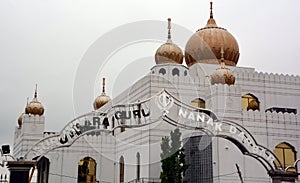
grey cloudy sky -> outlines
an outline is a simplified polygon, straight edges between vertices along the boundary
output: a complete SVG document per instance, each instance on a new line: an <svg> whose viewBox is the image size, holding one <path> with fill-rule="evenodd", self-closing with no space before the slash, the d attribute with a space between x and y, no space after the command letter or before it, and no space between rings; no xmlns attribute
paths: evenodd
<svg viewBox="0 0 300 183"><path fill-rule="evenodd" d="M24 111L27 96L32 100L35 84L38 83L39 89L39 99L45 107L46 131L59 131L69 121L77 116L73 109L73 87L77 70L82 58L93 43L104 34L121 25L142 20L154 20L165 21L168 17L172 18L173 22L194 32L205 25L209 15L209 0L153 0L149 1L137 0L42 0L0 0L0 79L1 83L0 92L1 102L0 109L1 113L0 118L0 144L12 144L14 128L17 124L17 118ZM241 55L237 66L245 66L254 67L259 71L299 75L300 21L300 0L224 0L214 2L214 16L218 25L225 28L234 35L239 44ZM145 57L153 56L159 43L145 44L140 43L131 47L125 54L121 52L111 59L110 63L115 63L118 68L118 62L122 62L124 68L127 64L141 71L128 74L128 82L116 89L117 80L121 76L117 76L111 69L103 73L108 79L107 93L114 96L121 90L127 87L145 71L155 64L154 59L146 64L132 64L133 60L130 54L136 54L133 50L143 47L144 51L139 53L145 53ZM94 94L82 94L91 105L83 106L86 112L91 111L93 100L100 92L95 90ZM99 87L99 78L95 78L95 88ZM96 77L101 77L101 71ZM184 44L179 46L184 48Z"/></svg>

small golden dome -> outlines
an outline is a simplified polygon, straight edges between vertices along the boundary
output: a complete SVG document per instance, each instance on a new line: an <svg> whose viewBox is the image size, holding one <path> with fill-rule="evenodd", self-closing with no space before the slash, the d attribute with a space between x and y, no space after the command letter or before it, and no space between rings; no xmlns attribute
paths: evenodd
<svg viewBox="0 0 300 183"><path fill-rule="evenodd" d="M20 129L22 126L22 122L24 113L22 113L18 118L18 123Z"/></svg>
<svg viewBox="0 0 300 183"><path fill-rule="evenodd" d="M160 46L157 50L155 54L155 60L156 64L166 64L170 63L177 64L182 64L183 62L183 53L181 49L175 44L172 42L171 37L171 31L170 33L171 25L171 20L172 19L168 18L168 38L167 42Z"/></svg>
<svg viewBox="0 0 300 183"><path fill-rule="evenodd" d="M233 85L235 82L235 77L233 73L230 69L225 67L224 59L223 55L224 53L222 47L221 50L221 64L220 68L217 69L211 76L211 84L222 84Z"/></svg>
<svg viewBox="0 0 300 183"><path fill-rule="evenodd" d="M38 101L37 96L37 85L36 88L33 100L28 104L27 105L25 109L25 114L39 115L40 116L44 114L44 108L42 104Z"/></svg>
<svg viewBox="0 0 300 183"><path fill-rule="evenodd" d="M93 104L95 110L97 110L107 103L111 100L110 97L105 94L105 78L103 78L103 87L102 94L96 98Z"/></svg>
<svg viewBox="0 0 300 183"><path fill-rule="evenodd" d="M212 1L211 4L210 18L207 23L205 27L200 29L194 34L192 36L188 41L185 48L185 59L186 63L189 67L196 63L220 64L221 57L220 52L222 46L224 50L224 61L226 65L233 66L237 64L239 57L239 47L237 42L235 38L225 29L217 26L215 19L213 18L212 7Z"/></svg>

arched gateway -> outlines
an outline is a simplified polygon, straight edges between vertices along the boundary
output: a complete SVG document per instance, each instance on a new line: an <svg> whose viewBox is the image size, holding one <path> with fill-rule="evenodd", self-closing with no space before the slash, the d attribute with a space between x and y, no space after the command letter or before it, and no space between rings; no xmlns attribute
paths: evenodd
<svg viewBox="0 0 300 183"><path fill-rule="evenodd" d="M273 152L260 144L255 140L251 133L237 122L224 119L220 120L212 111L191 106L183 103L167 91L163 90L152 97L146 100L137 103L122 105L117 105L110 108L105 111L99 110L78 117L70 122L57 134L46 137L35 144L25 155L25 160L31 160L35 157L42 157L49 152L59 148L71 146L75 141L85 134L96 133L102 133L110 136L114 130L121 128L137 128L146 126L161 122L165 122L180 128L187 130L196 130L204 133L209 136L224 138L236 145L243 154L255 158L264 167L271 177L285 174L283 165Z"/></svg>

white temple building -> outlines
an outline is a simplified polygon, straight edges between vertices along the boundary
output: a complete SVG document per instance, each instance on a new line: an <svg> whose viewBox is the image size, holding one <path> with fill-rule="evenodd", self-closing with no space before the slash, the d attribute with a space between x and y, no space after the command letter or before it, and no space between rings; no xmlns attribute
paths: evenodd
<svg viewBox="0 0 300 183"><path fill-rule="evenodd" d="M28 103L15 128L13 153L16 158L38 159L37 168L37 182L44 183L50 183L143 182L160 182L161 162L160 154L162 137L169 135L176 127L180 129L187 162L189 166L184 178L187 182L198 183L239 183L240 179L237 172L236 163L240 168L244 182L251 183L268 183L272 182L270 175L272 167L292 174L297 177L298 167L293 167L296 160L300 158L300 122L298 111L300 111L300 77L273 73L264 73L258 72L253 68L238 66L240 52L237 40L229 31L219 26L214 18L211 4L210 17L204 27L200 29L187 41L184 52L171 39L171 19L168 23L168 37L166 43L158 48L153 59L153 66L148 73L116 98L111 99L105 93L105 80L103 80L103 92L95 100L93 104L95 111L89 113L76 119L70 123L60 132L48 132L45 128L45 117L44 108L38 99L37 89L32 100ZM211 112L216 115L222 126L216 122L210 127L208 122L200 129L197 122L210 120L211 115L197 117L204 112ZM64 147L50 149L56 145L55 137L59 137L59 144ZM272 159L273 152L280 161L281 165L276 159ZM232 130L234 125L239 129L239 133ZM36 152L47 152L42 155Z"/></svg>

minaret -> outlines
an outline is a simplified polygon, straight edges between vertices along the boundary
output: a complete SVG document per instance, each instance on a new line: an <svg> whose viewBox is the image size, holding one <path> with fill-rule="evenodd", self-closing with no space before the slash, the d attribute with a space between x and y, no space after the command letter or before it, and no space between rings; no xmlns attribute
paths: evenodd
<svg viewBox="0 0 300 183"><path fill-rule="evenodd" d="M38 96L37 85L36 85L33 98L32 101L28 103L28 98L27 100L27 104L25 108L25 113L19 118L21 123L20 124L18 119L19 126L15 128L14 147L14 156L18 158L18 157L22 157L33 145L41 139L43 138L44 134L45 119L44 114L44 109L43 105L39 102L37 98Z"/></svg>

